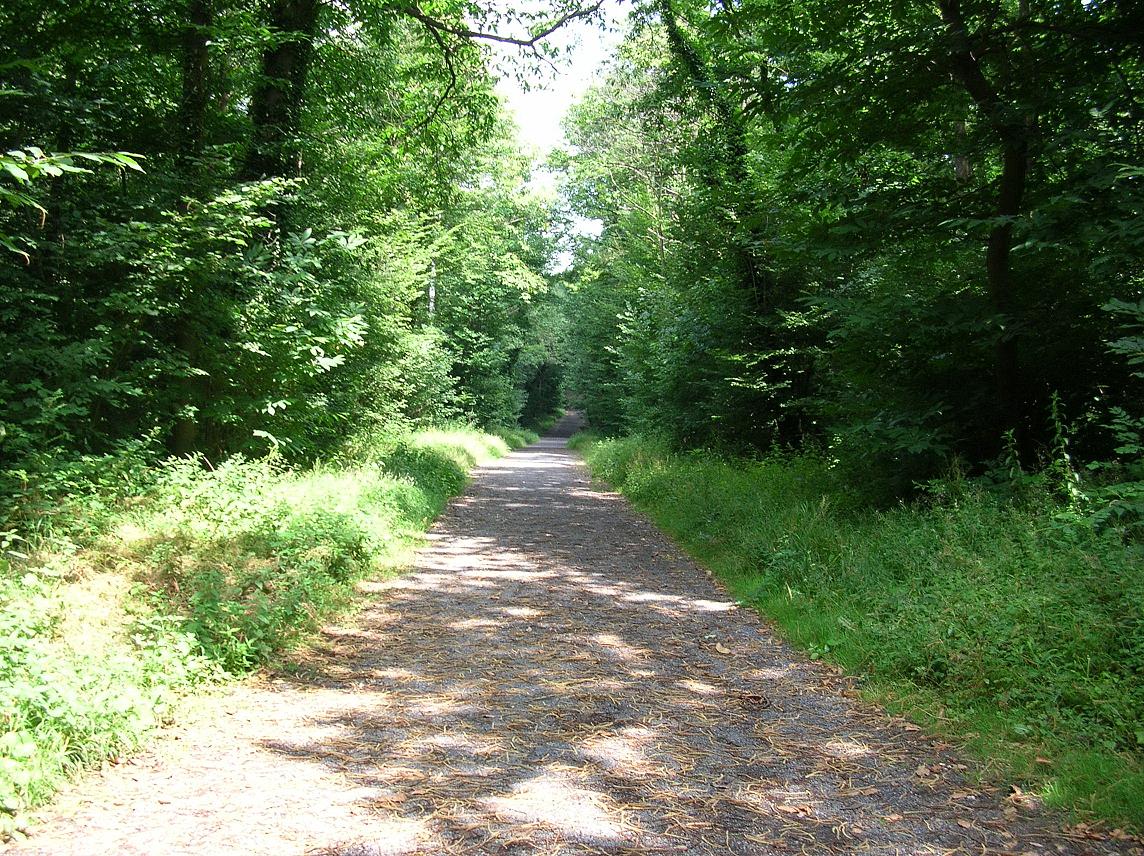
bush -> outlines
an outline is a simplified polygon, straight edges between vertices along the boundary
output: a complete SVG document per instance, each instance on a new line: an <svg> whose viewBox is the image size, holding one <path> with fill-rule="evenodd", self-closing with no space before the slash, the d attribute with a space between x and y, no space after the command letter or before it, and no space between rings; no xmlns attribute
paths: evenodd
<svg viewBox="0 0 1144 856"><path fill-rule="evenodd" d="M66 585L30 571L17 580L10 575L0 581L0 737L0 839L23 824L23 811L44 801L74 770L114 757L136 746L145 732L167 718L178 695L216 676L215 666L199 654L195 639L161 616L123 616L120 628L108 639L92 633L90 622L81 636L64 625L79 614L91 616L93 587L77 581Z"/></svg>
<svg viewBox="0 0 1144 856"><path fill-rule="evenodd" d="M827 657L868 678L878 697L904 699L930 725L952 722L955 733L984 735L979 750L1003 758L1012 774L1039 785L1053 801L1144 828L1144 575L1140 574L1144 549L1124 544L1117 533L1081 528L1062 519L1057 502L1041 492L1014 504L963 480L944 484L944 499L871 512L856 500L826 463L812 456L770 457L760 461L724 460L706 452L672 455L661 442L636 438L592 443L586 452L594 474L616 485L690 551L722 577L737 596L776 620L786 634L816 657Z"/></svg>
<svg viewBox="0 0 1144 856"><path fill-rule="evenodd" d="M304 470L290 469L280 457L232 458L212 470L186 459L169 461L154 471L108 458L108 472L131 472L132 478L110 477L105 489L77 480L75 489L52 509L51 526L29 526L9 538L0 569L0 839L22 825L25 810L43 802L74 771L128 751L169 715L175 699L205 682L245 672L271 661L352 598L355 582L365 576L394 572L449 496L463 488L469 468L499 456L531 439L523 432L506 430L501 437L454 425L444 429L354 438L341 459ZM12 551L14 537L26 551Z"/></svg>

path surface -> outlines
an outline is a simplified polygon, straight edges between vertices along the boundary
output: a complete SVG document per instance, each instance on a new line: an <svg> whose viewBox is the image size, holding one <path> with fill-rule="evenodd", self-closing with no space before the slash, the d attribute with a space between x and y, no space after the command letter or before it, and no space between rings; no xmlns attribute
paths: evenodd
<svg viewBox="0 0 1144 856"><path fill-rule="evenodd" d="M585 469L557 436L478 471L475 482L437 523L413 573L381 585L353 627L330 629L307 663L306 679L279 680L229 693L214 713L168 733L144 756L91 777L62 798L45 828L15 850L51 854L300 854L354 856L382 854L681 853L685 854L854 853L938 854L1131 852L1130 845L1080 841L1001 793L964 786L957 761L915 729L851 700L844 680L791 652L751 611L736 609L725 594L619 497L590 487Z"/></svg>

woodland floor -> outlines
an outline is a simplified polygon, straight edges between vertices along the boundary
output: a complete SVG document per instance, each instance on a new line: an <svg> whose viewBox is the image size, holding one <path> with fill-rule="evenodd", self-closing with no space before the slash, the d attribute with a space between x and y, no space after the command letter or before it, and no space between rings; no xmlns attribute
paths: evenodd
<svg viewBox="0 0 1144 856"><path fill-rule="evenodd" d="M1127 853L1137 844L1086 840L1012 793L969 785L956 755L915 728L854 698L853 688L829 666L810 662L780 641L751 610L736 608L725 592L618 496L591 487L584 466L563 445L576 423L570 416L546 440L477 471L475 481L436 524L412 572L371 586L364 610L348 626L327 628L322 643L302 657L299 675L242 686L159 738L148 753L90 776L61 798L32 837L9 851L51 854L298 854L352 856L383 854L681 853L685 854L850 853L951 854Z"/></svg>

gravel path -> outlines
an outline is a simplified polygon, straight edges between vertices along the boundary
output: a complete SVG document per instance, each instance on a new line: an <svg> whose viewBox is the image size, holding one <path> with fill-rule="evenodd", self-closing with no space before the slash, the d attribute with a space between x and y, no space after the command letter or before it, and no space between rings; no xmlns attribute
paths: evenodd
<svg viewBox="0 0 1144 856"><path fill-rule="evenodd" d="M809 662L780 642L753 612L736 608L724 592L618 496L592 487L578 458L562 447L576 420L570 417L547 439L477 472L475 482L440 518L412 573L372 586L368 605L351 626L327 629L321 644L303 660L302 677L238 688L196 719L166 733L143 756L94 775L63 796L39 833L10 851L52 854L301 854L351 856L386 854L680 853L1071 854L1140 852L1137 844L1088 840L1036 812L1020 795L967 786L958 759L914 727L855 701L850 686L829 667Z"/></svg>

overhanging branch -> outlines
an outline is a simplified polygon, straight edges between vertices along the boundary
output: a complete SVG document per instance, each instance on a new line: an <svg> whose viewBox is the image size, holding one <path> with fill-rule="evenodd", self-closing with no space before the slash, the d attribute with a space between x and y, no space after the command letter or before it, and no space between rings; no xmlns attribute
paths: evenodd
<svg viewBox="0 0 1144 856"><path fill-rule="evenodd" d="M410 130L409 137L418 134L432 123L450 96L456 88L458 81L458 76L453 61L452 49L447 44L439 31L426 25L426 29L441 50L443 60L449 75L449 80L446 86L427 115Z"/></svg>
<svg viewBox="0 0 1144 856"><path fill-rule="evenodd" d="M496 33L472 29L447 23L425 13L415 3L400 7L399 11L415 19L437 34L445 33L462 38L483 40L533 49L544 39L572 21L587 18L596 13L603 5L603 0L598 0L592 5L576 9L564 14L538 32L532 33L529 38L506 36Z"/></svg>

